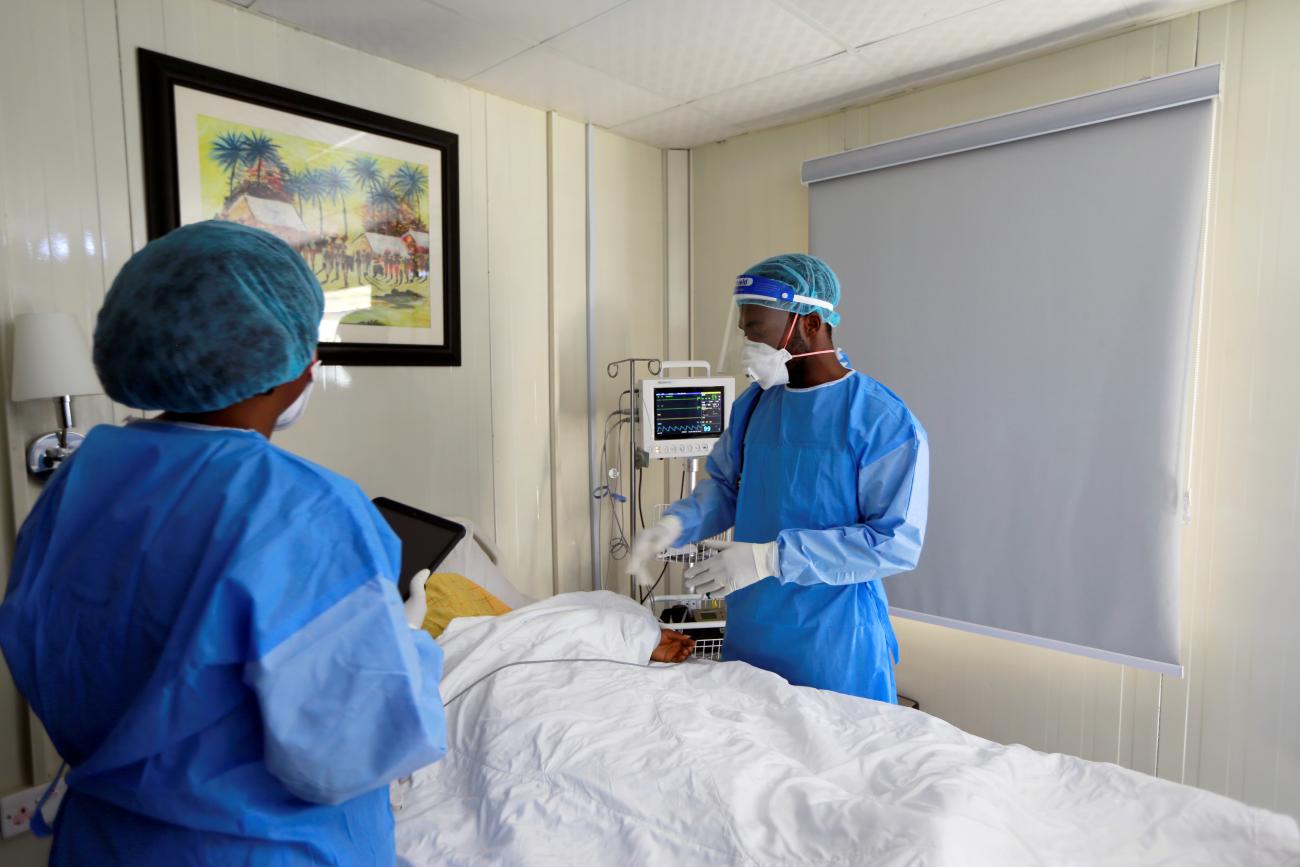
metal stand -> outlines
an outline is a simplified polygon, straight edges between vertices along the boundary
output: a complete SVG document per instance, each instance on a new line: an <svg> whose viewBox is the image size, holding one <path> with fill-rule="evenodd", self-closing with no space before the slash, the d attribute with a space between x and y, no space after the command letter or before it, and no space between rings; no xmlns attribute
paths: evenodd
<svg viewBox="0 0 1300 867"><path fill-rule="evenodd" d="M638 362L644 362L650 375L654 376L659 374L661 367L661 360L654 358L641 358L633 357L615 361L607 364L607 375L613 380L619 376L621 366L627 364L629 405L628 446L629 532L628 537L629 548L634 544L637 530L636 524L639 511L639 492L637 484L636 461L636 426L638 421L636 383L636 366ZM636 578L629 572L628 577L630 598L637 599Z"/></svg>

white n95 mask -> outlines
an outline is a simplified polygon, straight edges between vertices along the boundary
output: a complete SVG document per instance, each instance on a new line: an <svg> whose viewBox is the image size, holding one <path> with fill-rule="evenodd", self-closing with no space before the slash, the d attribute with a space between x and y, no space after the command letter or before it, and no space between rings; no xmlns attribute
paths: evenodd
<svg viewBox="0 0 1300 867"><path fill-rule="evenodd" d="M766 390L776 385L783 385L789 383L789 373L786 364L792 360L811 356L839 352L834 349L791 355L787 349L776 349L766 344L746 339L742 351L742 364L748 376L756 382L762 390Z"/></svg>
<svg viewBox="0 0 1300 867"><path fill-rule="evenodd" d="M312 364L310 378L306 387L289 407L280 414L273 426L273 431L282 431L294 425L302 416L305 412L313 389L316 372L320 365L320 361L318 360Z"/></svg>
<svg viewBox="0 0 1300 867"><path fill-rule="evenodd" d="M793 358L787 349L776 349L767 344L746 339L741 354L741 361L747 375L756 382L763 391L774 386L788 383L789 375L786 363Z"/></svg>

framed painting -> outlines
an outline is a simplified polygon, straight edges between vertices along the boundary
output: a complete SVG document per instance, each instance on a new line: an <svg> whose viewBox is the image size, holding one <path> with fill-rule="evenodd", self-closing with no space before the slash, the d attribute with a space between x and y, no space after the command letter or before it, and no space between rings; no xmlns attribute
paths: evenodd
<svg viewBox="0 0 1300 867"><path fill-rule="evenodd" d="M181 225L212 218L236 221L272 232L294 247L317 274L326 298L319 353L326 364L458 366L461 362L459 284L458 139L457 135L142 49L138 52L148 233L154 239Z"/></svg>

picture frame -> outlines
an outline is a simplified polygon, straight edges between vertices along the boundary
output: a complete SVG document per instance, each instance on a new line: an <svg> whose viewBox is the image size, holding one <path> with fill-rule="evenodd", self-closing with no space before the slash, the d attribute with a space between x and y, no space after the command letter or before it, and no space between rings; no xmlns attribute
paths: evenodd
<svg viewBox="0 0 1300 867"><path fill-rule="evenodd" d="M184 224L206 219L228 219L269 230L295 247L318 275L327 300L318 357L326 364L404 366L461 364L458 135L141 48L137 49L148 238L155 239Z"/></svg>

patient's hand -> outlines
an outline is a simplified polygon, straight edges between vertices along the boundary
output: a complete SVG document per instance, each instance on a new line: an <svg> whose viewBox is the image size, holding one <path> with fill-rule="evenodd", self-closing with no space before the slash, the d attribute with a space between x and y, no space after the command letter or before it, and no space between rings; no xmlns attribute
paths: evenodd
<svg viewBox="0 0 1300 867"><path fill-rule="evenodd" d="M651 655L651 660L659 662L680 662L688 658L694 650L695 641L686 634L668 629L661 629L661 635L660 642Z"/></svg>

